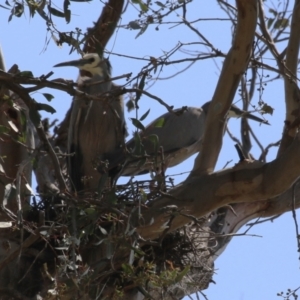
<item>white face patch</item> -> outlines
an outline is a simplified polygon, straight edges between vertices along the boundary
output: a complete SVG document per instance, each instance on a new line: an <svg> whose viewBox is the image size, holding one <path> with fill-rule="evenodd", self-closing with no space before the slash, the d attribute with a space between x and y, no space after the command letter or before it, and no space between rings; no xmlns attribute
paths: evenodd
<svg viewBox="0 0 300 300"><path fill-rule="evenodd" d="M86 60L87 62L86 64L80 67L80 69L84 70L91 73L93 75L98 75L103 77L103 69L101 66L101 60L98 54L92 53L90 53L83 56L83 60ZM89 61L90 59L90 63Z"/></svg>

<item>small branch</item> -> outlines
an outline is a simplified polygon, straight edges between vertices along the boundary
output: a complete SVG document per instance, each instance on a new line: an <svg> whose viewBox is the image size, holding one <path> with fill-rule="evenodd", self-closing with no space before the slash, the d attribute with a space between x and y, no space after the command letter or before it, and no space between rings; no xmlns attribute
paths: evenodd
<svg viewBox="0 0 300 300"><path fill-rule="evenodd" d="M270 148L273 147L278 147L280 145L281 141L280 139L279 141L278 141L274 143L270 143L263 151L260 157L259 156L259 161L263 161L264 162L266 161L266 157Z"/></svg>
<svg viewBox="0 0 300 300"><path fill-rule="evenodd" d="M297 184L299 184L300 183L296 182L293 187L292 202L292 214L294 221L295 225L296 237L298 249L297 250L298 254L300 251L300 239L299 228L297 220L296 211L296 207L295 202L296 204L295 197L295 189Z"/></svg>
<svg viewBox="0 0 300 300"><path fill-rule="evenodd" d="M165 107L169 112L173 112L173 106L170 106L166 103L160 98L151 94L148 92L147 91L134 88L126 89L128 88L123 88L122 91L124 93L132 93L132 92L136 93L141 93L155 100Z"/></svg>

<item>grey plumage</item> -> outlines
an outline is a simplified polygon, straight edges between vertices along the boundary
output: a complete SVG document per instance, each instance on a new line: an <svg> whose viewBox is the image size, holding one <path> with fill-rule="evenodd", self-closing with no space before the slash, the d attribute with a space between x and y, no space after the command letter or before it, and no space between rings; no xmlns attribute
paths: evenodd
<svg viewBox="0 0 300 300"><path fill-rule="evenodd" d="M130 154L126 159L124 155L117 154L114 159L111 159L111 168L115 169L117 165L123 166L118 175L125 176L130 176L148 173L151 169L155 169L160 167L161 162L159 153L156 157L157 159L157 165L155 165L153 157L155 154L155 144L150 136L156 135L158 139L158 148L162 146L165 165L165 167L172 167L179 164L194 154L200 151L207 113L211 103L210 100L200 108L194 107L188 107L185 109L177 109L172 113L168 112L159 117L148 125L144 131L139 132L141 142L147 155L152 156L145 161ZM232 105L227 117L240 117L244 116L250 119L263 123L268 124L268 122L247 112L240 109L234 105ZM136 154L136 139L134 137L125 144L130 153ZM163 126L159 127L155 126L163 120Z"/></svg>
<svg viewBox="0 0 300 300"><path fill-rule="evenodd" d="M124 143L125 126L124 115L123 101L122 97L116 97L109 93L118 87L110 81L110 65L108 61L100 58L97 54L86 54L82 59L59 64L55 67L66 66L75 66L82 70L87 71L89 76L83 77L79 76L78 81L78 89L90 95L99 96L99 100L91 100L86 97L74 97L68 136L68 147L69 153L76 153L69 158L68 167L72 182L77 191L86 190L96 190L102 174L97 171L98 164L110 153L120 149Z"/></svg>

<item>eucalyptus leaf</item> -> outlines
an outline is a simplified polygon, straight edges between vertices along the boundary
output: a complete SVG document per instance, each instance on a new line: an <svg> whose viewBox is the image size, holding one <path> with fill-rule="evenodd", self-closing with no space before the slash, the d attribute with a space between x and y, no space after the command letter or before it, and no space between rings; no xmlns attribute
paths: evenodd
<svg viewBox="0 0 300 300"><path fill-rule="evenodd" d="M62 12L54 8L49 5L48 8L50 13L55 16L58 17L60 17L65 18L65 14Z"/></svg>
<svg viewBox="0 0 300 300"><path fill-rule="evenodd" d="M46 98L47 101L51 102L51 101L54 97L52 94L46 93L41 94Z"/></svg>
<svg viewBox="0 0 300 300"><path fill-rule="evenodd" d="M136 35L135 39L136 39L145 32L148 27L148 25L147 23L144 27L143 26L137 35Z"/></svg>
<svg viewBox="0 0 300 300"><path fill-rule="evenodd" d="M39 103L37 103L37 109L39 110L43 110L52 114L56 112L56 110L51 106L47 104Z"/></svg>
<svg viewBox="0 0 300 300"><path fill-rule="evenodd" d="M64 0L64 11L65 19L68 25L69 21L70 23L71 17L71 11L67 8L69 8L70 2L69 0Z"/></svg>
<svg viewBox="0 0 300 300"><path fill-rule="evenodd" d="M131 118L132 122L133 125L137 128L143 130L145 130L145 128L143 124L138 120L135 118Z"/></svg>
<svg viewBox="0 0 300 300"><path fill-rule="evenodd" d="M141 90L136 92L136 97L135 102L137 103L141 97L142 92L140 92L144 89L146 76L147 76L147 72L144 72L141 79L139 84L138 87L139 90Z"/></svg>
<svg viewBox="0 0 300 300"><path fill-rule="evenodd" d="M30 71L23 71L19 73L18 72L18 76L32 78L34 77L32 72Z"/></svg>
<svg viewBox="0 0 300 300"><path fill-rule="evenodd" d="M150 109L148 109L148 111L142 115L142 117L138 120L142 121L147 117L150 111Z"/></svg>

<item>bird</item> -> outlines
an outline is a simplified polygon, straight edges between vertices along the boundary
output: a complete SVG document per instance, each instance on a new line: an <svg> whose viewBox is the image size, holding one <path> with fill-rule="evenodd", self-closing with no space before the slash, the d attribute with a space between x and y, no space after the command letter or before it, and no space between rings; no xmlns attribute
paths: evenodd
<svg viewBox="0 0 300 300"><path fill-rule="evenodd" d="M100 180L104 173L105 167L99 173L99 167L105 159L106 155L120 149L125 146L126 127L124 115L124 108L122 96L116 96L111 93L119 87L111 82L111 66L108 59L103 59L96 53L89 53L84 55L81 59L69 61L57 64L53 67L62 67L71 66L79 68L80 71L84 71L85 76L80 74L77 81L78 90L90 95L97 96L98 100L92 100L82 96L75 96L72 103L67 145L69 156L67 164L72 186L76 191L96 191L99 185Z"/></svg>
<svg viewBox="0 0 300 300"><path fill-rule="evenodd" d="M111 159L111 170L116 173L117 168L119 168L118 176L127 176L142 175L152 171L159 171L162 161L161 156L163 156L165 169L176 166L194 154L200 151L207 114L212 101L208 101L201 107L186 107L173 110L173 112L168 112L157 118L125 144L129 154L125 155L120 153ZM243 117L265 124L269 124L267 121L239 108L232 104L228 113L227 118L235 117L236 118ZM162 153L157 152L162 148Z"/></svg>

